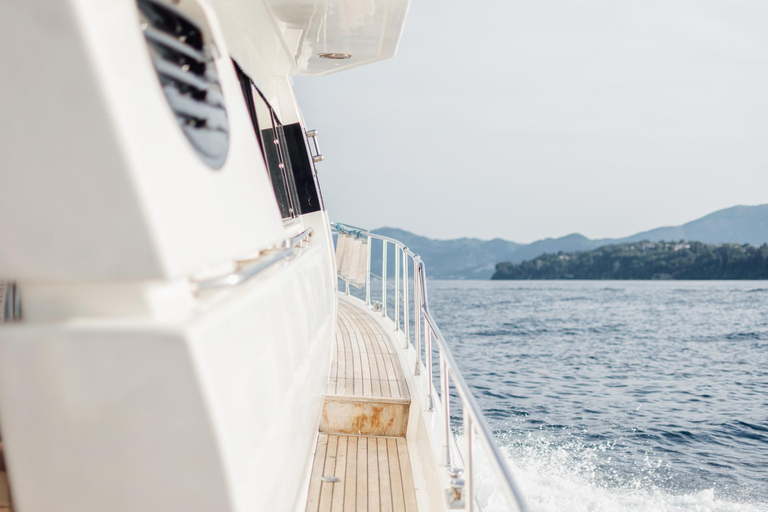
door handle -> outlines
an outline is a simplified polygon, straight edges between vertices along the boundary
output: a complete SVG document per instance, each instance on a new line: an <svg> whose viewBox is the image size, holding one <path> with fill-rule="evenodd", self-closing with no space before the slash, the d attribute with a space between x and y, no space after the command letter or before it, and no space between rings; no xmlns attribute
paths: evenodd
<svg viewBox="0 0 768 512"><path fill-rule="evenodd" d="M314 149L314 153L312 153L312 148L310 148L310 154L314 162L317 163L324 161L324 157L321 153L318 140L318 134L317 130L310 130L305 133L309 142L310 140Z"/></svg>

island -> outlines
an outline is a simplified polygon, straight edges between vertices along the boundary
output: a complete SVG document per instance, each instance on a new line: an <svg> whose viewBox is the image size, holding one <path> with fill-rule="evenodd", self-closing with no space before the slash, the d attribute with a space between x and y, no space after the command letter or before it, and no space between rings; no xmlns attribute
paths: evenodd
<svg viewBox="0 0 768 512"><path fill-rule="evenodd" d="M661 280L755 280L768 279L768 243L758 247L747 244L711 244L684 241L668 242L643 241L602 246L596 249L586 251L547 253L520 263L508 262L497 263L491 280Z"/></svg>

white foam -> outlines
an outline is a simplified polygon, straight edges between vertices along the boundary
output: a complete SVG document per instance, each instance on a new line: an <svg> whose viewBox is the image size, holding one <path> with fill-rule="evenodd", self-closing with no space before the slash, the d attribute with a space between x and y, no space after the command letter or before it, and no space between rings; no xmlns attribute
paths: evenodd
<svg viewBox="0 0 768 512"><path fill-rule="evenodd" d="M518 485L531 512L768 512L768 503L743 503L716 498L713 488L693 493L674 494L649 484L649 479L642 476L636 476L613 487L604 486L597 474L596 464L601 448L585 448L576 443L556 446L540 439L528 439L532 443L516 444L513 449L506 447L507 457ZM510 510L508 505L496 486L490 469L479 457L476 466L475 486L478 500L484 512L500 512ZM646 460L647 475L660 467L659 461Z"/></svg>

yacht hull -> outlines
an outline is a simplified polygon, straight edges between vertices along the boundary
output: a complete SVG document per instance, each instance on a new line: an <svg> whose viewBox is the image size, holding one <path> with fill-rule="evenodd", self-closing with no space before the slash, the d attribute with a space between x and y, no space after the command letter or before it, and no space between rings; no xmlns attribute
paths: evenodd
<svg viewBox="0 0 768 512"><path fill-rule="evenodd" d="M0 418L15 509L22 512L77 511L228 511L293 510L304 497L330 363L336 308L334 269L326 227L297 258L242 285L199 295L194 311L180 321L161 321L140 317L77 319L62 322L6 324L0 332ZM325 223L325 212L318 212L314 222Z"/></svg>

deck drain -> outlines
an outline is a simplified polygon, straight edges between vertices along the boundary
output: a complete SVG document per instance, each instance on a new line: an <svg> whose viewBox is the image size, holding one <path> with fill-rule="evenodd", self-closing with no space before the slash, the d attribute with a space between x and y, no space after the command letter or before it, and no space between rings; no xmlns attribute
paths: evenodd
<svg viewBox="0 0 768 512"><path fill-rule="evenodd" d="M320 478L322 481L327 482L335 483L340 481L337 477L333 476L324 476Z"/></svg>

